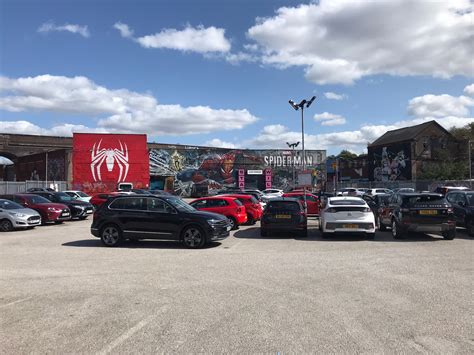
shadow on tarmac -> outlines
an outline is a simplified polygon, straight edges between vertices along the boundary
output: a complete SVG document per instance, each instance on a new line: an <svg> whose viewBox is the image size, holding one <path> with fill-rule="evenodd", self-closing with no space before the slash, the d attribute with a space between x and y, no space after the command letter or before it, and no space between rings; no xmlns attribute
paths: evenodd
<svg viewBox="0 0 474 355"><path fill-rule="evenodd" d="M126 240L117 248L142 249L180 249L193 250L185 247L181 242L171 241L145 240ZM73 247L87 247L102 248L106 248L99 239L86 239L63 243L62 246ZM222 244L218 242L212 242L201 249L211 249L217 247Z"/></svg>

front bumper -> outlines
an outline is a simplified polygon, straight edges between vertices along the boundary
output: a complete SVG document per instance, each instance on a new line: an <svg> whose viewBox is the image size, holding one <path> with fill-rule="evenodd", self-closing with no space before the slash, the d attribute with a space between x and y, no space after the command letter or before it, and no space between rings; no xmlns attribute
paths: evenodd
<svg viewBox="0 0 474 355"><path fill-rule="evenodd" d="M211 224L207 229L207 233L209 241L213 241L222 240L226 238L230 235L231 226L230 223L226 222L221 222L223 223Z"/></svg>
<svg viewBox="0 0 474 355"><path fill-rule="evenodd" d="M71 213L68 208L68 210L54 211L48 211L47 214L47 220L45 221L63 221L70 220L71 218Z"/></svg>
<svg viewBox="0 0 474 355"><path fill-rule="evenodd" d="M33 216L29 215L31 216L19 217L13 216L11 217L14 228L24 228L37 226L41 224L41 218L38 214L38 216Z"/></svg>

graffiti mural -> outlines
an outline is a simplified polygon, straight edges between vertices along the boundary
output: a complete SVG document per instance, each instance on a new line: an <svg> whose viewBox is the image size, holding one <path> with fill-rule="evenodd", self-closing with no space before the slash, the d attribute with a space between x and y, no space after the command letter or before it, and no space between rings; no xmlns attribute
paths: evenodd
<svg viewBox="0 0 474 355"><path fill-rule="evenodd" d="M407 180L411 180L411 168L410 153L411 151L409 142L404 144L396 144L389 147L378 147L374 148L369 151L370 175L371 180L376 181L384 181Z"/></svg>
<svg viewBox="0 0 474 355"><path fill-rule="evenodd" d="M293 168L297 171L301 170L303 161L299 154L283 150L247 150L214 148L182 147L171 147L160 149L151 149L149 154L150 160L150 172L152 183L155 177L171 177L173 181L173 193L183 196L197 195L200 190L204 191L203 194L211 193L225 187L237 187L238 169L243 169L247 172L252 172L246 175L246 187L258 187L265 186L264 169L271 169L273 175L271 179L273 187L288 189L293 186ZM308 170L321 163L326 157L326 151L306 151L306 165Z"/></svg>

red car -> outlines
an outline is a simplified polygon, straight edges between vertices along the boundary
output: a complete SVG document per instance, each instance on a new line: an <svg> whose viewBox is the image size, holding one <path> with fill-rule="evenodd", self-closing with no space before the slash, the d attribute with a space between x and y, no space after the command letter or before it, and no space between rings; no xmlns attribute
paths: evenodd
<svg viewBox="0 0 474 355"><path fill-rule="evenodd" d="M110 197L111 197L119 195L125 195L134 194L134 192L129 192L113 191L115 192L105 193L100 193L95 195L91 198L89 202L97 209L99 207Z"/></svg>
<svg viewBox="0 0 474 355"><path fill-rule="evenodd" d="M313 193L306 192L307 214L310 215L319 215L319 200L317 196L312 194ZM304 191L299 191L297 192L291 192L285 193L281 196L284 197L288 197L295 198L299 199L303 204L304 200Z"/></svg>
<svg viewBox="0 0 474 355"><path fill-rule="evenodd" d="M253 195L239 194L227 194L222 196L226 197L230 197L237 198L245 207L247 215L247 220L248 224L254 224L261 219L263 212L261 205L257 199Z"/></svg>
<svg viewBox="0 0 474 355"><path fill-rule="evenodd" d="M227 217L231 221L231 225L232 229L236 229L238 226L247 222L247 216L246 209L244 206L237 198L233 197L216 196L214 197L209 197L201 198L194 200L189 204L198 210L199 210L221 214Z"/></svg>
<svg viewBox="0 0 474 355"><path fill-rule="evenodd" d="M3 195L2 198L8 199L28 208L34 209L41 215L42 223L50 222L61 223L66 220L71 220L71 214L70 210L66 205L58 203L54 203L41 196L33 194L14 194L12 195Z"/></svg>

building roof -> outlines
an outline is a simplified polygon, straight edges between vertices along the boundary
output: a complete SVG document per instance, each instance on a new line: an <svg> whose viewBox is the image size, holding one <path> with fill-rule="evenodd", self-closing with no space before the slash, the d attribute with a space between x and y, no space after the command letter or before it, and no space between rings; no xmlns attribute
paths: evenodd
<svg viewBox="0 0 474 355"><path fill-rule="evenodd" d="M417 125L394 130L388 131L369 145L369 147L375 146L386 145L405 141L409 141L413 140L421 134L424 130L433 125L437 126L441 130L448 134L451 134L434 120Z"/></svg>

